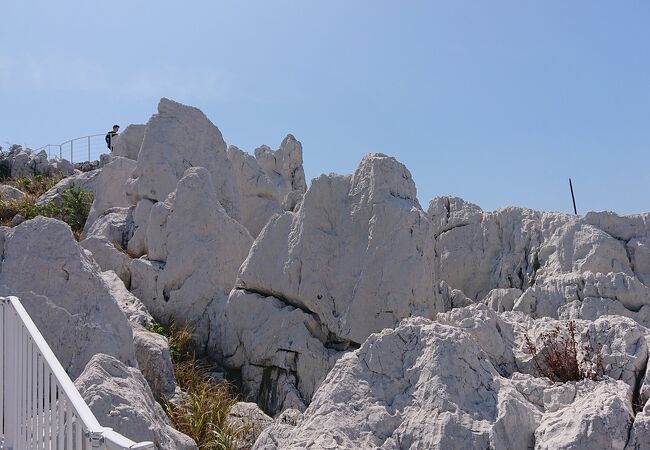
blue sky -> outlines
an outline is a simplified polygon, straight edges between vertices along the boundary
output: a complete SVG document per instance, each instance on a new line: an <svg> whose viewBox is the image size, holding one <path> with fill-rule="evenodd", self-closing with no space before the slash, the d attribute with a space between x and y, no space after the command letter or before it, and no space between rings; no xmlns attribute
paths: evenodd
<svg viewBox="0 0 650 450"><path fill-rule="evenodd" d="M573 177L579 211L611 210L626 214L650 210L650 2L552 1L283 1L279 0L172 2L158 0L66 1L4 0L0 13L0 146L6 141L24 143L34 147L107 130L112 124L145 123L162 95L201 108L220 129L228 143L250 151L263 143L276 148L286 133L293 133L303 144L306 175L310 179L324 172L351 173L366 152L382 152L395 156L411 170L424 208L435 195L458 195L488 210L510 205L568 212L572 210L567 178Z"/></svg>

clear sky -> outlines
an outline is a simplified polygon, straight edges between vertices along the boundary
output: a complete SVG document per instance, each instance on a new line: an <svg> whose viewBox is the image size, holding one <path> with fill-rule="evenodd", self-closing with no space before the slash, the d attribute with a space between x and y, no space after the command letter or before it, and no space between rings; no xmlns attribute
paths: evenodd
<svg viewBox="0 0 650 450"><path fill-rule="evenodd" d="M310 179L324 172L351 173L366 152L382 152L396 157L412 171L423 207L436 195L455 194L488 210L510 205L568 212L572 210L567 178L573 177L579 211L612 210L622 213L650 212L650 1L451 1L309 0L207 1L116 0L104 1L3 0L0 9L0 146L12 141L35 147L108 130L112 124L145 123L162 95L201 108L221 130L227 142L249 151L264 143L275 149L289 131L303 143L306 176Z"/></svg>

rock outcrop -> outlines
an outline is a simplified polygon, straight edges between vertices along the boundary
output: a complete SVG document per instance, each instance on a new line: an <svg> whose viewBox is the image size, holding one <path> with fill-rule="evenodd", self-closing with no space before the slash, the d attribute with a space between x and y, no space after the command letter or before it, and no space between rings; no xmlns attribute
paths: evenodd
<svg viewBox="0 0 650 450"><path fill-rule="evenodd" d="M96 354L88 363L83 372L74 383L95 416L101 417L103 426L110 427L127 437L137 442L152 441L159 450L198 449L192 439L174 429L161 407L154 398L150 389L142 375L138 370L126 366L115 358L102 354Z"/></svg>
<svg viewBox="0 0 650 450"><path fill-rule="evenodd" d="M257 236L261 230L272 216L281 213L286 210L293 210L307 189L302 162L302 146L292 135L288 135L282 142L279 149L275 151L266 146L256 148L254 157L233 146L228 147L228 156L232 163L241 196L241 222L253 236Z"/></svg>
<svg viewBox="0 0 650 450"><path fill-rule="evenodd" d="M140 124L131 124L126 127L118 136L113 145L112 155L116 157L124 157L133 160L137 160L140 149L143 141L146 128L146 125Z"/></svg>
<svg viewBox="0 0 650 450"><path fill-rule="evenodd" d="M78 376L94 354L103 353L113 356L128 365L136 365L131 328L110 287L101 276L100 269L92 259L77 243L68 225L58 220L38 217L21 224L5 233L1 252L2 258L0 268L0 295L15 295L19 298L63 366L73 379Z"/></svg>
<svg viewBox="0 0 650 450"><path fill-rule="evenodd" d="M485 335L486 327L472 327L473 313L471 308L461 314L460 326L432 322L422 318L406 319L396 328L372 335L359 349L340 358L319 389L309 407L295 425L277 423L263 432L254 447L259 450L311 448L388 449L409 448L413 449L524 448L624 449L633 420L633 389L623 380L618 381L608 375L601 381L583 381L551 384L548 380L519 373L504 375L495 365L494 336ZM608 373L615 375L620 368L608 363ZM522 325L527 319L523 314L517 314ZM619 337L626 339L626 331L617 331ZM612 333L610 325L601 332ZM615 337L610 342L623 343ZM647 346L642 350L647 360ZM631 346L619 350L630 352Z"/></svg>
<svg viewBox="0 0 650 450"><path fill-rule="evenodd" d="M0 185L0 200L19 200L25 197L25 193L14 187L9 185Z"/></svg>
<svg viewBox="0 0 650 450"><path fill-rule="evenodd" d="M136 167L127 184L127 194L132 204L137 205L134 214L135 234L129 242L129 250L139 256L148 252L144 239L149 212L154 203L165 201L187 169L193 167L204 167L211 176L216 197L229 216L236 220L240 218L239 194L231 163L227 156L226 145L218 128L212 124L200 110L162 98L158 106L158 113L152 116L147 124Z"/></svg>
<svg viewBox="0 0 650 450"><path fill-rule="evenodd" d="M50 176L57 174L72 175L74 171L72 164L68 161L64 159L48 159L48 155L44 150L34 154L32 150L24 148L20 146L13 146L7 153L0 155L0 179L7 178L32 178L37 175Z"/></svg>
<svg viewBox="0 0 650 450"><path fill-rule="evenodd" d="M211 175L204 167L189 168L165 201L152 206L147 225L146 240L148 251L147 256L131 261L131 290L142 301L157 320L165 324L174 319L177 323L190 323L194 329L197 343L205 345L219 334L218 321L230 290L235 282L237 270L245 258L252 243L252 239L246 229L228 215L218 199Z"/></svg>
<svg viewBox="0 0 650 450"><path fill-rule="evenodd" d="M226 309L221 339L226 365L241 370L248 398L261 404L266 411L275 412L284 407L302 408L298 400L307 405L314 391L342 350L358 347L370 334L395 325L403 318L413 315L433 316L445 308L434 289L432 244L429 221L419 206L413 181L407 169L393 158L377 153L365 157L353 176L322 176L314 180L297 210L273 218L258 237L241 269ZM250 314L251 310L266 311L259 315ZM263 339L266 334L276 339Z"/></svg>

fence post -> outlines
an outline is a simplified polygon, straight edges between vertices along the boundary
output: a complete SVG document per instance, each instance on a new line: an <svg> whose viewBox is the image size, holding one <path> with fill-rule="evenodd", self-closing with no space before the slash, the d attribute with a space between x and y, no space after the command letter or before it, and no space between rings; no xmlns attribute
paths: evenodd
<svg viewBox="0 0 650 450"><path fill-rule="evenodd" d="M60 144L59 147L59 158L60 160L64 159L62 157L62 144Z"/></svg>
<svg viewBox="0 0 650 450"><path fill-rule="evenodd" d="M88 143L88 161L91 161L91 139L89 135L87 139Z"/></svg>
<svg viewBox="0 0 650 450"><path fill-rule="evenodd" d="M71 148L70 149L70 156L71 154L70 162L73 163L73 140L71 140L70 143Z"/></svg>

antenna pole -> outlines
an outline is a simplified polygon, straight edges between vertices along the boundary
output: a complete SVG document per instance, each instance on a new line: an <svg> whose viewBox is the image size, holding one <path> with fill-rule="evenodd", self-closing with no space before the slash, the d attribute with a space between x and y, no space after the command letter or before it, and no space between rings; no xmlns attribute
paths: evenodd
<svg viewBox="0 0 650 450"><path fill-rule="evenodd" d="M577 212L575 199L573 187L571 178L569 178L569 182L570 188L573 204L574 214L577 215Z"/></svg>

